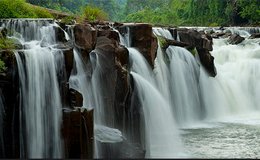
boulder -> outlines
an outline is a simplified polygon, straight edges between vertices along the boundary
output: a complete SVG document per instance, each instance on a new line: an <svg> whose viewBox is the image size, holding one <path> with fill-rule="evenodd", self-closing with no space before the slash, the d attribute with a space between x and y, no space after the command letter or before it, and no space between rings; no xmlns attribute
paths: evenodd
<svg viewBox="0 0 260 160"><path fill-rule="evenodd" d="M130 42L131 42L129 47L134 47L138 49L143 55L151 66L152 67L154 67L154 61L156 57L157 49L158 48L157 39L155 35L153 34L152 27L150 24L145 24L142 23L138 24L126 24L118 28L119 31L122 35L126 34L129 30L131 36L130 38Z"/></svg>
<svg viewBox="0 0 260 160"><path fill-rule="evenodd" d="M251 39L260 38L260 33L254 33L248 38Z"/></svg>
<svg viewBox="0 0 260 160"><path fill-rule="evenodd" d="M241 35L235 34L233 34L233 36L232 34L228 40L228 43L233 44L233 45L238 44L245 40L245 38L240 36Z"/></svg>
<svg viewBox="0 0 260 160"><path fill-rule="evenodd" d="M180 37L180 41L185 43L189 45L190 46L186 47L188 50L196 48L199 55L200 60L202 65L203 65L210 76L215 77L217 73L216 72L215 66L214 63L214 57L208 52L213 50L212 44L213 46L213 41L211 36L208 34L203 33L195 30L183 28L180 29L178 29L178 32Z"/></svg>
<svg viewBox="0 0 260 160"><path fill-rule="evenodd" d="M76 24L73 31L74 32L75 42L76 47L77 47L82 50L83 50L87 53L89 53L95 48L97 37L97 31L92 27L88 24Z"/></svg>
<svg viewBox="0 0 260 160"><path fill-rule="evenodd" d="M185 43L190 45L188 46L191 48L197 47L195 48L199 49L206 49L210 51L214 50L213 49L212 44L212 40L208 39L208 37L201 33L195 30L189 29L185 29L186 28L182 29L178 29L178 33L180 38L180 41Z"/></svg>

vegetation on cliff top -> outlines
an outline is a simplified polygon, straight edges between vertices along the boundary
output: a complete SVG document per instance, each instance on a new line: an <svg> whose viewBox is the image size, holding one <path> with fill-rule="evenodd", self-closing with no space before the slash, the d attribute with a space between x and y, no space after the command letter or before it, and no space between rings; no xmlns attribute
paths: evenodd
<svg viewBox="0 0 260 160"><path fill-rule="evenodd" d="M35 7L25 2L25 0L0 0L0 18L52 18L52 15L45 9L39 7Z"/></svg>
<svg viewBox="0 0 260 160"><path fill-rule="evenodd" d="M86 5L98 7L107 13L108 17L111 21L132 22L145 22L154 24L169 25L183 25L206 26L232 25L255 24L260 24L260 0L76 0L44 0L46 1L38 0L26 0L30 3L50 8L77 14L77 15L82 14L83 9Z"/></svg>

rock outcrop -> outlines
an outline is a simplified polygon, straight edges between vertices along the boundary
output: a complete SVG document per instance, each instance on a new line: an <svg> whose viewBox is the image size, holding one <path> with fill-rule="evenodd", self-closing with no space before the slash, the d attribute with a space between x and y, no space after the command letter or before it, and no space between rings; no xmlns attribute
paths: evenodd
<svg viewBox="0 0 260 160"><path fill-rule="evenodd" d="M117 28L120 33L124 36L126 34L127 34L131 35L128 40L130 46L127 47L134 47L138 49L143 55L151 66L154 67L154 61L156 57L158 45L156 36L153 34L152 30L152 26L149 24L145 24L139 23L141 24L126 24L122 25Z"/></svg>
<svg viewBox="0 0 260 160"><path fill-rule="evenodd" d="M214 63L214 57L208 52L213 50L212 44L213 46L213 41L211 36L203 32L199 32L195 30L191 29L181 28L176 30L179 35L181 43L182 42L189 45L186 48L190 49L195 48L197 49L201 63L205 68L207 72L208 72L210 76L215 77L217 73L216 74L216 69Z"/></svg>

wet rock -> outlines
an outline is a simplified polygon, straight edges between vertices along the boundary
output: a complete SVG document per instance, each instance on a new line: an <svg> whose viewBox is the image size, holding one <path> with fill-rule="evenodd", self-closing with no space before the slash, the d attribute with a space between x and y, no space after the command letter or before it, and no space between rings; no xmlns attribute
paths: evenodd
<svg viewBox="0 0 260 160"><path fill-rule="evenodd" d="M71 74L72 68L73 70L74 59L73 48L71 48L63 51L65 64L66 72L67 82Z"/></svg>
<svg viewBox="0 0 260 160"><path fill-rule="evenodd" d="M195 30L189 29L185 29L186 28L182 29L178 29L178 33L180 38L180 41L185 43L188 44L189 44L190 48L192 48L196 47L198 49L206 49L210 51L214 50L213 49L212 44L212 40L208 39L208 37L201 33Z"/></svg>
<svg viewBox="0 0 260 160"><path fill-rule="evenodd" d="M65 158L86 158L90 159L93 158L93 142L94 138L93 131L93 110L88 110L84 108L77 108L73 109L63 109L63 118L62 129L62 133L64 140Z"/></svg>
<svg viewBox="0 0 260 160"><path fill-rule="evenodd" d="M129 52L125 46L123 46L119 45L116 49L115 51L116 55L116 61L119 61L121 66L122 66L126 69L128 68L129 56Z"/></svg>
<svg viewBox="0 0 260 160"><path fill-rule="evenodd" d="M260 33L254 33L248 38L251 39L260 38Z"/></svg>
<svg viewBox="0 0 260 160"><path fill-rule="evenodd" d="M173 36L174 40L177 40L177 35L178 37L177 30L176 28L170 28L168 29L172 36Z"/></svg>
<svg viewBox="0 0 260 160"><path fill-rule="evenodd" d="M3 95L5 110L5 117L3 127L4 144L0 144L4 146L5 151L4 155L0 155L1 158L19 158L20 156L20 130L19 132L20 126L20 110L19 105L20 107L19 100L19 77L17 65L15 57L13 51L8 50L4 51L0 51L0 59L5 62L6 69L4 72L4 74L0 74L0 90L2 91Z"/></svg>
<svg viewBox="0 0 260 160"><path fill-rule="evenodd" d="M216 69L214 63L214 58L210 53L208 50L204 49L197 49L201 63L205 68L209 74L210 76L215 77L217 74Z"/></svg>
<svg viewBox="0 0 260 160"><path fill-rule="evenodd" d="M70 98L71 106L78 107L82 107L83 105L83 97L81 93L74 89L71 88L69 89L70 93Z"/></svg>
<svg viewBox="0 0 260 160"><path fill-rule="evenodd" d="M119 36L117 32L112 30L109 28L109 30L105 30L101 29L103 30L98 30L98 35L97 36L99 37L104 36L110 39L113 39L117 41L118 43L120 40Z"/></svg>
<svg viewBox="0 0 260 160"><path fill-rule="evenodd" d="M60 27L59 26L55 27L57 26L54 27L56 37L56 41L62 43L66 43L67 41L64 30Z"/></svg>
<svg viewBox="0 0 260 160"><path fill-rule="evenodd" d="M240 36L241 35L235 34L233 34L233 36L232 34L228 40L228 43L233 44L233 45L238 44L245 40L245 38Z"/></svg>
<svg viewBox="0 0 260 160"><path fill-rule="evenodd" d="M216 38L216 39L226 34L223 32L216 32L212 34L211 35L212 38Z"/></svg>
<svg viewBox="0 0 260 160"><path fill-rule="evenodd" d="M78 25L75 25L73 32L74 31L75 40L75 44L79 49L83 50L87 53L89 53L95 48L97 37L97 31L92 27L88 24L76 24Z"/></svg>
<svg viewBox="0 0 260 160"><path fill-rule="evenodd" d="M123 26L125 24L118 22L114 22L113 27L117 28L118 27Z"/></svg>
<svg viewBox="0 0 260 160"><path fill-rule="evenodd" d="M190 46L188 44L178 41L165 38L161 36L157 36L159 43L162 49L166 50L170 45L182 47L185 47Z"/></svg>
<svg viewBox="0 0 260 160"><path fill-rule="evenodd" d="M157 39L155 35L153 34L152 27L150 24L127 24L122 26L121 26L118 28L119 32L123 35L127 33L129 29L129 31L131 36L130 39L130 47L134 47L138 49L143 55L151 66L154 67L154 61L156 57L157 49L158 48Z"/></svg>

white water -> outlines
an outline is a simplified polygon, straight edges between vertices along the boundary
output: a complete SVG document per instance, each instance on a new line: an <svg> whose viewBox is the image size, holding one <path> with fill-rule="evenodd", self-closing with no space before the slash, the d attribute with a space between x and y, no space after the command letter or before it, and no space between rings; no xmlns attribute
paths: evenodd
<svg viewBox="0 0 260 160"><path fill-rule="evenodd" d="M144 115L144 117L145 137L146 158L169 158L182 156L181 155L182 148L180 140L178 136L178 131L176 127L174 118L170 107L166 100L158 90L155 85L154 78L149 67L147 63L138 51L132 48L128 48L130 55L130 60L132 63L131 69L131 73L134 79L136 88L140 99Z"/></svg>
<svg viewBox="0 0 260 160"><path fill-rule="evenodd" d="M63 65L64 64L62 51L51 47L56 44L56 39L54 29L55 24L50 24L46 21L36 22L38 21L14 20L10 20L3 25L12 31L16 31L14 37L18 39L27 49L20 52L21 53L15 52L15 54L19 71L21 98L20 118L21 124L20 128L21 136L20 147L21 157L36 158L62 158L63 154L62 143L60 131L61 129L60 125L61 125L62 108L58 83L57 76L58 72ZM42 47L43 42L46 47Z"/></svg>
<svg viewBox="0 0 260 160"><path fill-rule="evenodd" d="M211 83L210 85L215 87L218 86L220 87L214 89L212 93L216 95L217 100L211 96L211 94L206 93L203 95L215 100L213 101L218 103L216 104L212 104L212 108L222 108L222 113L225 108L225 113L229 115L244 114L248 112L254 112L259 110L260 106L258 102L258 99L260 95L260 84L259 80L260 76L260 69L259 71L260 63L259 54L260 52L259 39L254 40L246 39L242 44L236 45L230 45L226 43L226 39L215 39L214 42L213 51L212 53L215 58L215 62L218 73L216 77ZM216 112L217 116L223 117L226 115Z"/></svg>
<svg viewBox="0 0 260 160"><path fill-rule="evenodd" d="M75 65L72 71L72 73L69 80L70 86L70 88L72 88L78 91L82 94L83 98L83 106L81 106L88 109L92 109L93 107L91 101L92 97L91 99L90 81L88 76L90 76L90 73L88 73L87 67L78 51L75 48L73 51L74 53Z"/></svg>

